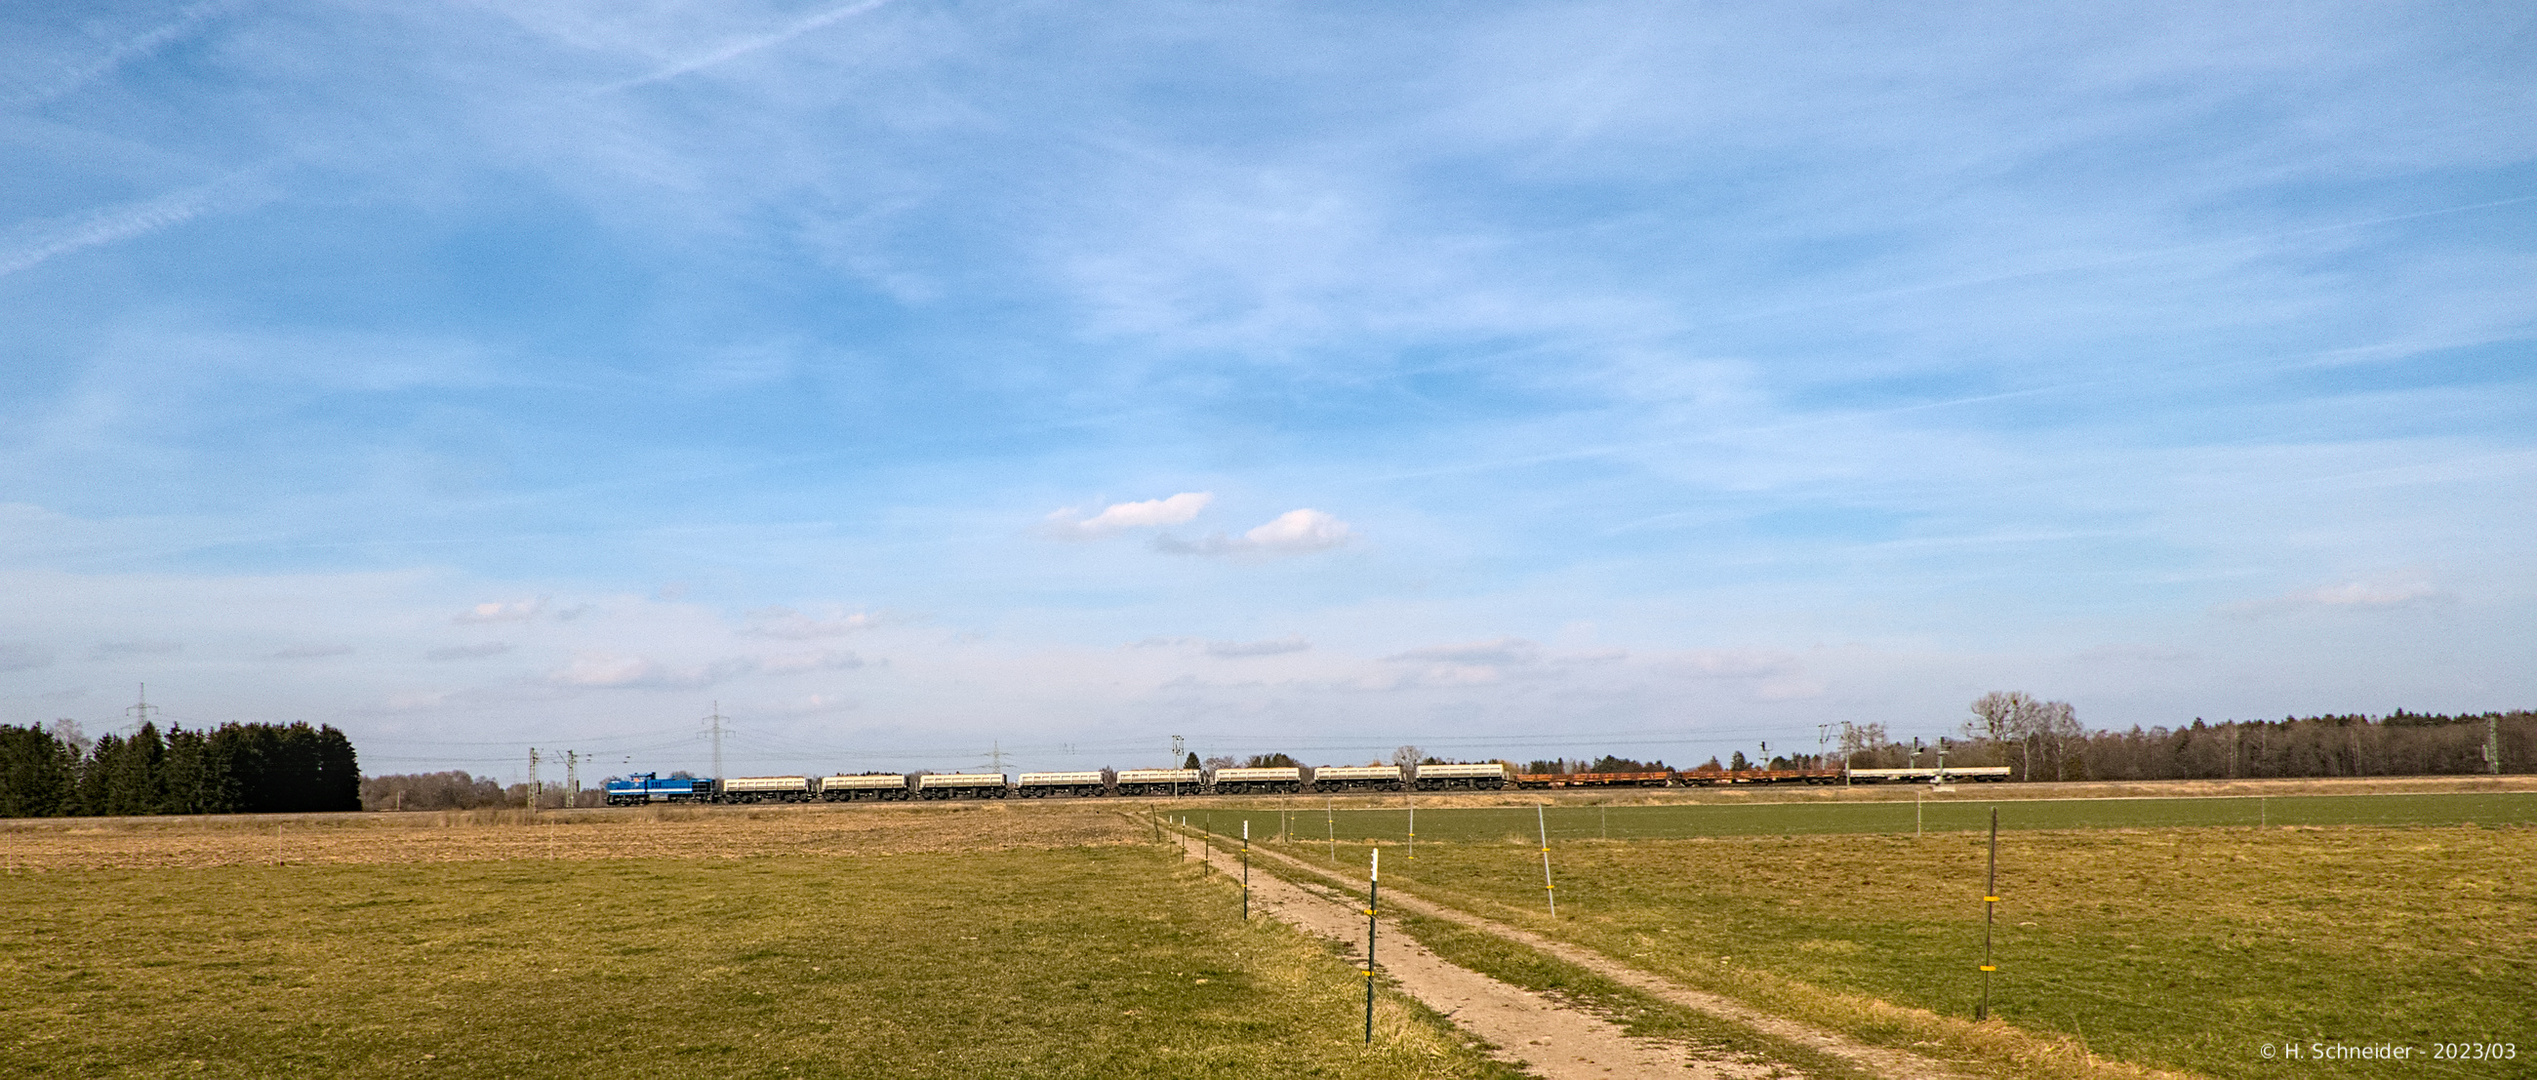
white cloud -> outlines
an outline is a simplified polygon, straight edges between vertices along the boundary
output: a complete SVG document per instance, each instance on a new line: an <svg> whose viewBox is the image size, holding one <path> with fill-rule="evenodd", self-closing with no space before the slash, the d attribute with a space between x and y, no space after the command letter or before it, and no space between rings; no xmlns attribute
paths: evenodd
<svg viewBox="0 0 2537 1080"><path fill-rule="evenodd" d="M822 671L847 670L863 667L865 663L858 655L850 651L822 650L817 652L784 655L764 658L756 662L756 669L764 674L783 675Z"/></svg>
<svg viewBox="0 0 2537 1080"><path fill-rule="evenodd" d="M1353 537L1353 530L1348 524L1323 511L1307 508L1290 511L1244 534L1244 539L1261 550L1283 553L1296 553L1322 550L1345 543Z"/></svg>
<svg viewBox="0 0 2537 1080"><path fill-rule="evenodd" d="M1322 551L1345 544L1357 536L1351 525L1322 510L1303 508L1288 512L1237 537L1219 533L1196 541L1184 541L1166 534L1155 537L1151 544L1153 550L1167 554L1284 556Z"/></svg>
<svg viewBox="0 0 2537 1080"><path fill-rule="evenodd" d="M1126 649L1195 648L1212 657L1230 659L1298 653L1311 649L1311 643L1300 634L1291 634L1282 638L1247 641L1208 640L1191 637L1153 637L1124 645Z"/></svg>
<svg viewBox="0 0 2537 1080"><path fill-rule="evenodd" d="M1300 635L1290 635L1283 638L1245 642L1211 641L1205 645L1206 655L1221 658L1243 658L1287 654L1309 650L1312 644Z"/></svg>
<svg viewBox="0 0 2537 1080"><path fill-rule="evenodd" d="M671 665L641 657L601 652L578 653L566 667L549 673L547 681L558 686L584 688L694 689L714 684L745 673L754 665L747 661L725 660L699 666Z"/></svg>
<svg viewBox="0 0 2537 1080"><path fill-rule="evenodd" d="M2359 582L2317 589L2303 595L2307 601L2321 606L2345 608L2383 608L2407 606L2420 602L2451 598L2425 581L2397 584L2378 584Z"/></svg>
<svg viewBox="0 0 2537 1080"><path fill-rule="evenodd" d="M2360 612L2388 610L2454 602L2457 596L2425 581L2414 580L2398 582L2356 581L2294 592L2275 597L2223 606L2218 613L2231 618L2255 618L2307 610Z"/></svg>
<svg viewBox="0 0 2537 1080"><path fill-rule="evenodd" d="M1384 657L1389 662L1416 662L1501 667L1528 665L1541 661L1543 649L1537 643L1519 638L1504 637L1490 641L1445 645L1416 649Z"/></svg>
<svg viewBox="0 0 2537 1080"><path fill-rule="evenodd" d="M479 603L468 611L454 617L451 621L461 624L477 624L526 621L536 618L546 606L546 598L541 597L533 600L503 601Z"/></svg>
<svg viewBox="0 0 2537 1080"><path fill-rule="evenodd" d="M869 612L838 613L826 618L817 618L789 607L775 606L749 612L750 624L743 632L754 635L796 640L843 636L870 629L880 624L881 616Z"/></svg>
<svg viewBox="0 0 2537 1080"><path fill-rule="evenodd" d="M1053 538L1071 540L1097 539L1130 529L1177 525L1193 520L1214 498L1208 492L1186 492L1159 499L1111 504L1090 518L1081 518L1079 509L1067 508L1052 512L1043 522L1043 532Z"/></svg>
<svg viewBox="0 0 2537 1080"><path fill-rule="evenodd" d="M1694 650L1666 658L1660 665L1660 669L1700 678L1760 678L1790 674L1801 666L1795 657L1784 653L1752 650Z"/></svg>

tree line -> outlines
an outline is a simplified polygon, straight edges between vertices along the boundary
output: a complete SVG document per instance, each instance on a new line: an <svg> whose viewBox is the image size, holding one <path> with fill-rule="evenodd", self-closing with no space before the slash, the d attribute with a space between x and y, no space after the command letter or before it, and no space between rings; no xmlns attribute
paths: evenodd
<svg viewBox="0 0 2537 1080"><path fill-rule="evenodd" d="M2017 780L2111 780L2301 778L2537 772L2537 711L2517 710L2466 715L2426 714L2401 710L2379 717L2351 714L2210 722L2198 717L2187 726L2092 730L2080 723L2072 706L2012 691L1989 693L1974 701L1956 736L1933 744L1892 738L1882 724L1844 725L1840 759L1857 768L1932 767L1943 749L1949 766L2008 766Z"/></svg>
<svg viewBox="0 0 2537 1080"><path fill-rule="evenodd" d="M462 770L431 773L379 775L363 779L359 793L363 808L371 810L461 810L504 807L526 807L534 796L540 808L595 807L604 804L604 788L587 788L575 795L559 784L547 784L542 791L535 791L525 782L504 786L491 777L475 777ZM688 776L682 771L670 775L675 778Z"/></svg>
<svg viewBox="0 0 2537 1080"><path fill-rule="evenodd" d="M62 721L51 727L0 725L0 817L250 813L360 810L360 775L356 751L346 735L330 725L227 724L209 730L188 730L174 724L164 733L147 721L131 736L106 734L89 741L74 722Z"/></svg>

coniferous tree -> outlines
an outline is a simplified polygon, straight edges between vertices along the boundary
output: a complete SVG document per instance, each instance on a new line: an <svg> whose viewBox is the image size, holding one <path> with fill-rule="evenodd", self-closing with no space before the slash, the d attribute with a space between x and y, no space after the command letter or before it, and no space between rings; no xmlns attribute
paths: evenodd
<svg viewBox="0 0 2537 1080"><path fill-rule="evenodd" d="M74 804L75 792L74 754L65 742L39 727L0 726L0 817L51 816L68 813Z"/></svg>
<svg viewBox="0 0 2537 1080"><path fill-rule="evenodd" d="M232 808L228 796L225 764L213 752L210 740L205 732L187 731L176 725L167 732L167 752L162 771L164 795L161 812L173 814L208 814L229 812Z"/></svg>
<svg viewBox="0 0 2537 1080"><path fill-rule="evenodd" d="M270 725L225 724L211 733L207 740L208 757L222 765L226 773L222 793L229 812L248 813L263 812L269 809L264 800L264 777L269 759L268 744L273 740Z"/></svg>
<svg viewBox="0 0 2537 1080"><path fill-rule="evenodd" d="M276 762L267 772L267 782L273 789L273 808L287 812L308 812L322 809L321 802L319 737L314 728L300 721L280 730Z"/></svg>
<svg viewBox="0 0 2537 1080"><path fill-rule="evenodd" d="M165 752L164 742L153 722L145 722L132 737L122 741L116 758L106 770L104 814L118 816L160 813L164 795L161 771Z"/></svg>
<svg viewBox="0 0 2537 1080"><path fill-rule="evenodd" d="M98 737L78 767L76 813L87 817L109 813L109 779L114 768L119 765L122 756L123 740L119 735L107 734Z"/></svg>
<svg viewBox="0 0 2537 1080"><path fill-rule="evenodd" d="M318 767L316 810L324 811L353 811L361 809L361 776L355 750L346 734L330 725L319 727L316 736L316 755Z"/></svg>

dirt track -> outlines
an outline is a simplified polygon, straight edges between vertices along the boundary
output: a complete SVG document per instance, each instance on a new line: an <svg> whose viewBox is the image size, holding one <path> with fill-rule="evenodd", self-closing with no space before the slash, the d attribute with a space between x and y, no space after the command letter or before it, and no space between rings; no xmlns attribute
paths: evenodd
<svg viewBox="0 0 2537 1080"><path fill-rule="evenodd" d="M1722 1058L1674 1043L1636 1038L1601 1017L1453 964L1422 947L1395 926L1378 918L1376 967L1404 991L1495 1048L1498 1058L1522 1064L1548 1080L1659 1080L1684 1077L1750 1079L1796 1073L1783 1063ZM1485 920L1428 904L1405 894L1387 891L1382 906L1453 921L1518 942L1671 1002L1846 1058L1877 1075L1902 1080L1953 1080L1955 1073L1911 1054L1869 1047L1662 980L1595 955ZM1356 899L1296 883L1262 868L1273 864L1284 874L1320 885L1328 880L1322 872L1274 853L1254 850L1251 881L1254 909L1341 944L1362 965L1367 920ZM1201 859L1201 849L1184 846L1186 858Z"/></svg>

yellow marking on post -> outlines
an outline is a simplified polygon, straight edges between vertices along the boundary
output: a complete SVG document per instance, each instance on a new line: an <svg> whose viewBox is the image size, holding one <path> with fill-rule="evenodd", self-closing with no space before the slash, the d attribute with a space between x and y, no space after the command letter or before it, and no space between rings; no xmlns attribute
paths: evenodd
<svg viewBox="0 0 2537 1080"><path fill-rule="evenodd" d="M1982 965L1979 970L1986 972L1992 972L1997 970L1996 966L1988 965Z"/></svg>
<svg viewBox="0 0 2537 1080"><path fill-rule="evenodd" d="M1984 901L1993 903L2000 902L2001 897L1993 896L1987 896L1983 898Z"/></svg>

